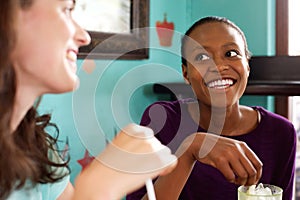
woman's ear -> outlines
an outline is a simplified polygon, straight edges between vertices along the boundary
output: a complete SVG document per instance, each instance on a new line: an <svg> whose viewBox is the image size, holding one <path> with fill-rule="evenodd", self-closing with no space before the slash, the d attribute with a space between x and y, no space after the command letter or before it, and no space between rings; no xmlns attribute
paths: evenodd
<svg viewBox="0 0 300 200"><path fill-rule="evenodd" d="M250 71L250 67L248 63L247 68L247 77L249 77Z"/></svg>
<svg viewBox="0 0 300 200"><path fill-rule="evenodd" d="M186 83L190 85L190 83L187 71L187 66L183 64L181 65L182 67L182 71L183 77Z"/></svg>

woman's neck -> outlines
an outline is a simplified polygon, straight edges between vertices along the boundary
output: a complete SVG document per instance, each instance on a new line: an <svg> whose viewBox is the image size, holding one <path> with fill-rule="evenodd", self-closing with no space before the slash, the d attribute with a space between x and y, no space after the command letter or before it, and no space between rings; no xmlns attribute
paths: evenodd
<svg viewBox="0 0 300 200"><path fill-rule="evenodd" d="M22 120L25 116L28 111L33 105L35 101L38 96L36 95L32 95L33 93L23 87L17 87L17 91L16 93L13 111L12 115L11 122L10 126L11 132L14 132L17 128Z"/></svg>
<svg viewBox="0 0 300 200"><path fill-rule="evenodd" d="M221 134L228 123L228 118L227 120L228 115L228 111L226 107L210 107L204 106L200 104L199 106L200 114L199 125L203 128L210 132L218 134Z"/></svg>
<svg viewBox="0 0 300 200"><path fill-rule="evenodd" d="M244 114L252 110L251 108L247 108L238 104L233 105L229 107L218 108L214 107L206 106L200 103L201 104L196 103L189 105L188 109L191 116L195 122L199 124L200 127L208 131L208 132L225 135L237 135L242 133L251 128L247 128L247 126L242 123L244 118L248 114ZM248 117L245 118L249 119Z"/></svg>

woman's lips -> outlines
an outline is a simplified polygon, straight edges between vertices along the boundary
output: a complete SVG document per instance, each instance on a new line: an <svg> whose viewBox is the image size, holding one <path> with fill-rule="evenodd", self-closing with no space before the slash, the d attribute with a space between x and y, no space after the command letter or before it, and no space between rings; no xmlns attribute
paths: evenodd
<svg viewBox="0 0 300 200"><path fill-rule="evenodd" d="M76 62L77 60L77 51L73 50L68 50L67 53L67 59L73 62Z"/></svg>
<svg viewBox="0 0 300 200"><path fill-rule="evenodd" d="M235 83L235 80L228 78L224 78L226 79L220 79L211 81L207 83L206 84L208 88L221 89L227 88L231 86Z"/></svg>

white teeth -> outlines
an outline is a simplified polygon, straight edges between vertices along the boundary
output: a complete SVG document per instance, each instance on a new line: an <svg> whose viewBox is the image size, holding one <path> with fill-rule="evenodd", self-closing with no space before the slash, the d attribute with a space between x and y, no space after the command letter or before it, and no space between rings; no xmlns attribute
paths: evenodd
<svg viewBox="0 0 300 200"><path fill-rule="evenodd" d="M76 61L77 59L77 54L73 51L68 51L67 55L67 59L71 60L72 61Z"/></svg>
<svg viewBox="0 0 300 200"><path fill-rule="evenodd" d="M233 80L229 79L224 79L220 80L216 80L208 83L207 86L210 88L220 88L220 89L228 87L232 85L233 85Z"/></svg>

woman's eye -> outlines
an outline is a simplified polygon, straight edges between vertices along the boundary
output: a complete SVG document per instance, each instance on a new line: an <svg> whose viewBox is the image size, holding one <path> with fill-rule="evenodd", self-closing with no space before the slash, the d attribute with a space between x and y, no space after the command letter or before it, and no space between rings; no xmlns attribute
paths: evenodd
<svg viewBox="0 0 300 200"><path fill-rule="evenodd" d="M70 5L68 8L67 6L64 10L64 11L67 15L71 15L72 11L74 10L74 6L71 7Z"/></svg>
<svg viewBox="0 0 300 200"><path fill-rule="evenodd" d="M66 15L71 15L73 10L74 10L75 6L75 2L71 0L67 1L65 1L65 4L63 9L64 13L68 14Z"/></svg>
<svg viewBox="0 0 300 200"><path fill-rule="evenodd" d="M204 54L198 54L195 58L196 61L202 61L210 59L210 57L208 55Z"/></svg>
<svg viewBox="0 0 300 200"><path fill-rule="evenodd" d="M227 51L225 54L226 57L234 57L238 55L238 52L234 50L229 50L231 51Z"/></svg>

